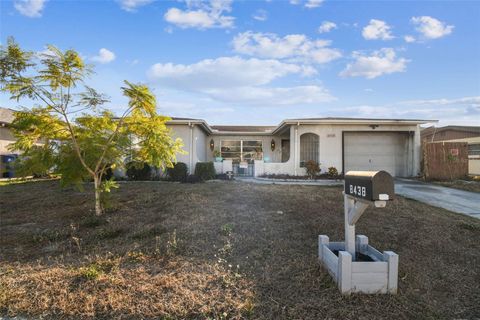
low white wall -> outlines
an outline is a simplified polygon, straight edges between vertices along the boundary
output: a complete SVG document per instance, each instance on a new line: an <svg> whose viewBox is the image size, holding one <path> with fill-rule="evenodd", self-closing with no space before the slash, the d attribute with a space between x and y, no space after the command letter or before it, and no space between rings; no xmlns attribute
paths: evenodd
<svg viewBox="0 0 480 320"><path fill-rule="evenodd" d="M214 162L214 166L217 174L224 174L230 171L233 171L233 167L232 160L224 160L221 162Z"/></svg>

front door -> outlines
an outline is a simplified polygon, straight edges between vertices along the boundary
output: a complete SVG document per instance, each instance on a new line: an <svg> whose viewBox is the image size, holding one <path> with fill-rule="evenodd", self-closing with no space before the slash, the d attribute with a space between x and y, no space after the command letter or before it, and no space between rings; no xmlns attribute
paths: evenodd
<svg viewBox="0 0 480 320"><path fill-rule="evenodd" d="M282 139L281 142L281 146L282 156L281 160L282 162L286 162L289 160L290 156L290 140L286 140Z"/></svg>

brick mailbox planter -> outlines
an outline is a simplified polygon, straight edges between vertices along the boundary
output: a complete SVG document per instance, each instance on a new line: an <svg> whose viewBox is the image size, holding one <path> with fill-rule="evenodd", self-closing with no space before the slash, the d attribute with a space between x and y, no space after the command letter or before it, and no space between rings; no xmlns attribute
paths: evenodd
<svg viewBox="0 0 480 320"><path fill-rule="evenodd" d="M370 205L380 208L385 207L387 202L394 198L394 188L393 179L386 171L350 171L345 175L344 198L344 208L345 242L329 242L329 237L321 234L318 239L318 258L336 282L342 294L359 293L373 294L378 293L384 293L396 294L398 286L398 255L391 251L380 252L368 244L368 238L363 235L355 235L355 224Z"/></svg>
<svg viewBox="0 0 480 320"><path fill-rule="evenodd" d="M363 235L357 235L355 244L357 255L364 258L354 261L351 254L345 250L345 242L329 242L328 236L320 235L318 240L319 244L318 250L319 258L322 263L336 282L342 294L357 293L357 292L373 294L376 293L385 293L396 294L398 285L398 255L391 251L384 251L383 254L368 244L368 238Z"/></svg>

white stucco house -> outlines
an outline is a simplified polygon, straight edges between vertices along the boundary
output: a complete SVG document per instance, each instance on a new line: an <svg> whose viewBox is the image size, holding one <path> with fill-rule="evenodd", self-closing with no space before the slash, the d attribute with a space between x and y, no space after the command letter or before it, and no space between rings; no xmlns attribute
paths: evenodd
<svg viewBox="0 0 480 320"><path fill-rule="evenodd" d="M397 119L329 118L286 119L276 126L214 126L201 119L173 118L168 123L175 137L182 138L186 155L178 155L177 161L186 163L193 174L196 162L215 161L214 151L219 150L223 161L214 163L218 174L233 171L235 175L257 176L264 174L276 174L305 175L303 164L310 159L320 163L322 172L333 166L340 172L346 172L350 170L386 170L394 176L403 177L416 176L420 171L421 150L420 125L437 121L427 120Z"/></svg>

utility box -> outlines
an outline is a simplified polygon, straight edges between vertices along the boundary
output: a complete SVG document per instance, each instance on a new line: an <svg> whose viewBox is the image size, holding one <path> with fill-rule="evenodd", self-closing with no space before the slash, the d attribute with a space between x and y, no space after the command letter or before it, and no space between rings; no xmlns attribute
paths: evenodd
<svg viewBox="0 0 480 320"><path fill-rule="evenodd" d="M355 224L367 208L372 204L376 207L386 207L386 202L394 198L394 185L393 178L386 171L350 171L345 175L344 196L344 208L345 242L330 242L328 236L319 234L318 243L318 251L319 259L337 283L342 294L359 293L385 293L396 294L398 286L398 255L391 251L380 252L369 244L367 236L361 235L355 236Z"/></svg>

